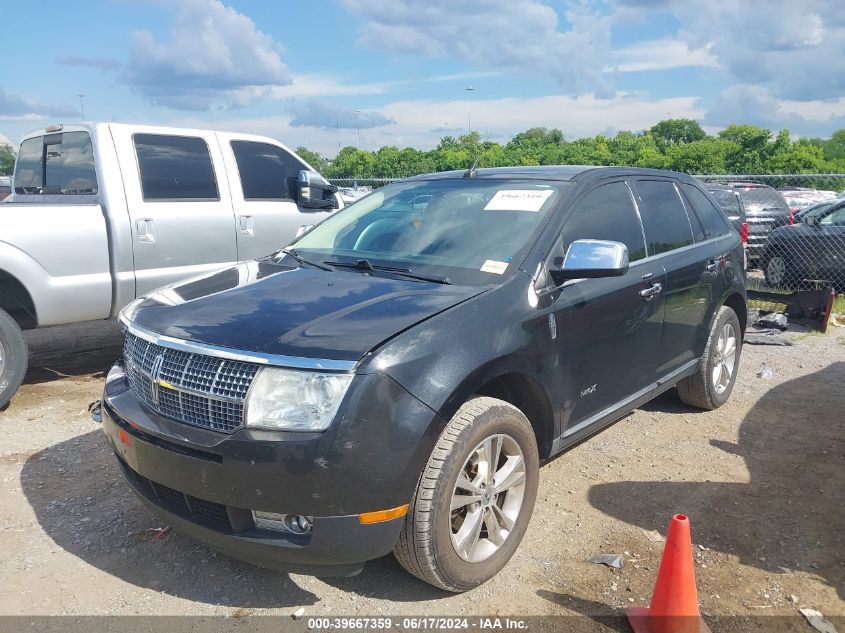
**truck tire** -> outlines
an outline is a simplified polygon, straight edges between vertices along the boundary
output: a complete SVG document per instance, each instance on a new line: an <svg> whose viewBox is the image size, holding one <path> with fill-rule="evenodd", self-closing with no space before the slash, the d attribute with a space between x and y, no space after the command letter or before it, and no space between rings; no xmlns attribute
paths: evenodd
<svg viewBox="0 0 845 633"><path fill-rule="evenodd" d="M405 569L422 580L447 591L460 592L471 589L490 579L508 562L522 539L532 514L538 486L539 459L536 439L530 423L521 411L507 402L489 397L473 397L458 410L440 436L417 485L394 555ZM496 463L491 470L487 463Z"/></svg>
<svg viewBox="0 0 845 633"><path fill-rule="evenodd" d="M678 383L677 390L681 400L688 405L707 410L713 410L723 405L729 398L735 383L739 363L742 344L742 336L739 319L734 311L729 306L721 306L717 312L706 345L695 374L684 379Z"/></svg>
<svg viewBox="0 0 845 633"><path fill-rule="evenodd" d="M20 386L26 372L28 357L26 345L20 327L5 311L0 310L0 409L4 408Z"/></svg>

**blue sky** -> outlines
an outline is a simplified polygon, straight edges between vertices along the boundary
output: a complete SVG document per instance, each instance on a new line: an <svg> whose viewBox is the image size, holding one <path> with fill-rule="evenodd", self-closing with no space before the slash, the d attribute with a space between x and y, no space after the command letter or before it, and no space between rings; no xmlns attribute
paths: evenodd
<svg viewBox="0 0 845 633"><path fill-rule="evenodd" d="M643 129L666 117L694 117L712 132L731 122L747 122L804 135L826 136L845 125L845 14L837 0L710 0L705 4L678 0L425 0L312 0L308 2L273 2L266 0L102 0L54 2L29 0L4 7L4 62L0 77L0 133L15 143L24 132L52 123L81 119L80 94L84 94L85 118L226 129L271 135L292 146L305 145L332 156L340 144L355 145L373 149L385 144L431 148L442 135L465 133L471 111L473 129L500 142L531 126L559 127L569 137Z"/></svg>

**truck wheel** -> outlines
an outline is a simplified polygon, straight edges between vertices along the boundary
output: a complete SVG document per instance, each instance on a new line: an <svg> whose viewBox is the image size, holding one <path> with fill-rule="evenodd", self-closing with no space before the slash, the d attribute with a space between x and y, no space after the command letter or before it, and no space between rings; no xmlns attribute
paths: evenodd
<svg viewBox="0 0 845 633"><path fill-rule="evenodd" d="M739 320L736 314L730 307L721 306L716 314L707 343L696 373L678 382L677 389L681 400L688 405L707 410L715 409L723 405L729 398L735 383L742 343L742 338Z"/></svg>
<svg viewBox="0 0 845 633"><path fill-rule="evenodd" d="M791 264L787 257L777 254L765 258L763 266L764 274L767 285L773 288L790 288L794 286L794 282Z"/></svg>
<svg viewBox="0 0 845 633"><path fill-rule="evenodd" d="M418 578L447 591L459 592L471 589L492 578L510 559L523 537L532 513L538 486L539 458L535 435L529 421L520 410L508 403L491 397L473 397L459 409L442 433L420 478L394 554L403 567Z"/></svg>
<svg viewBox="0 0 845 633"><path fill-rule="evenodd" d="M4 311L0 309L0 410L6 405L22 383L27 366L27 348L20 328L14 320Z"/></svg>

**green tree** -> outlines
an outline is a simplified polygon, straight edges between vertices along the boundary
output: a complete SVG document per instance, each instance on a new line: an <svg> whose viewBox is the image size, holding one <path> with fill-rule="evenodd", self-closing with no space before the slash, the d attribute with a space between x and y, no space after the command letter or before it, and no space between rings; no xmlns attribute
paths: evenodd
<svg viewBox="0 0 845 633"><path fill-rule="evenodd" d="M6 143L0 143L0 175L10 175L14 172L15 158L15 151L13 147Z"/></svg>
<svg viewBox="0 0 845 633"><path fill-rule="evenodd" d="M762 173L774 146L771 141L772 134L770 130L751 125L735 125L730 125L719 133L719 138L734 143L726 155L726 167L728 173L747 174Z"/></svg>
<svg viewBox="0 0 845 633"><path fill-rule="evenodd" d="M697 141L704 140L707 136L699 123L691 119L669 119L661 121L651 128L649 131L660 149L663 150L668 147L680 143L689 143Z"/></svg>
<svg viewBox="0 0 845 633"><path fill-rule="evenodd" d="M296 153L308 163L312 167L319 172L324 174L326 172L327 162L320 154L315 151L310 150L301 146L296 149Z"/></svg>

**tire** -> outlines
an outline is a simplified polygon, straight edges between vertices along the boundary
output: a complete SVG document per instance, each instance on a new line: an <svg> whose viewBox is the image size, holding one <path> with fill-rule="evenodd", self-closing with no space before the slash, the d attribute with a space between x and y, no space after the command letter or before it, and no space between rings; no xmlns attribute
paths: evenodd
<svg viewBox="0 0 845 633"><path fill-rule="evenodd" d="M793 275L791 264L789 260L785 255L779 254L775 254L765 258L763 265L764 274L767 285L773 288L791 288L793 285Z"/></svg>
<svg viewBox="0 0 845 633"><path fill-rule="evenodd" d="M742 339L740 323L736 314L730 307L721 306L717 312L706 345L695 374L684 379L678 383L677 390L681 400L688 405L707 410L713 410L723 405L729 399L735 383L741 353ZM722 356L721 341L723 333L728 332L727 328L732 328L734 344L732 358L726 358L718 377L715 372ZM726 377L725 371L730 371ZM727 342L729 348L729 337Z"/></svg>
<svg viewBox="0 0 845 633"><path fill-rule="evenodd" d="M538 484L539 459L536 440L532 427L523 413L509 403L490 397L473 397L458 410L440 436L417 485L394 555L407 571L432 585L451 592L461 592L474 588L492 578L509 560L522 540L533 510ZM496 496L480 494L478 502L464 505L453 512L452 503L459 475L463 474L474 485L484 481L484 467L479 450L483 442L496 440L502 453L495 474L501 474L505 482L519 480L507 476L508 465L516 464L515 457L521 452L524 468L524 480ZM466 529L480 522L481 530L475 549L467 546L462 555L453 541L453 533L457 524ZM512 520L512 527L496 546L487 520L493 529L498 530ZM474 474L468 460L478 457ZM470 512L484 518L472 522ZM457 495L457 500L469 499L471 495ZM495 520L508 512L510 517ZM517 498L521 504L514 512ZM470 488L462 488L462 493L470 492Z"/></svg>
<svg viewBox="0 0 845 633"><path fill-rule="evenodd" d="M0 409L6 406L21 384L27 368L28 357L26 345L20 327L5 311L0 310Z"/></svg>

